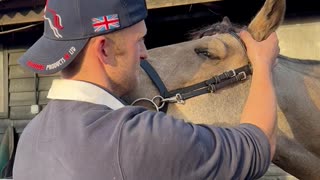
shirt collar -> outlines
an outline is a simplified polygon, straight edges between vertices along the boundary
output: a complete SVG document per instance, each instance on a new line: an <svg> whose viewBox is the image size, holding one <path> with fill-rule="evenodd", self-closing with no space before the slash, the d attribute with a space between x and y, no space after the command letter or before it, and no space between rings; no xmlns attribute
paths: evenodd
<svg viewBox="0 0 320 180"><path fill-rule="evenodd" d="M48 93L48 94L47 98L51 99L64 100L71 100L87 102L96 104L105 105L114 110L124 107L123 103L108 92L105 90L93 84L81 81L61 79L57 79L53 80L52 85Z"/></svg>

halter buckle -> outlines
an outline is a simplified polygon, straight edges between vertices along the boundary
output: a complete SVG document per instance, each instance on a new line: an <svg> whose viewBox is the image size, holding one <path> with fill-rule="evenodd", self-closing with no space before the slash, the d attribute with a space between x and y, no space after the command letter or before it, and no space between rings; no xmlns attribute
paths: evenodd
<svg viewBox="0 0 320 180"><path fill-rule="evenodd" d="M240 78L242 78L238 80L241 81L248 79L247 78L247 76L245 72L243 71L241 72L237 75L238 78L236 79Z"/></svg>
<svg viewBox="0 0 320 180"><path fill-rule="evenodd" d="M231 78L236 76L237 74L235 70L234 69L229 71L224 73L227 78ZM231 74L230 75L230 73L231 73Z"/></svg>
<svg viewBox="0 0 320 180"><path fill-rule="evenodd" d="M216 86L213 84L209 84L208 86L208 90L210 93L214 93L216 90Z"/></svg>
<svg viewBox="0 0 320 180"><path fill-rule="evenodd" d="M179 93L178 92L175 96L167 98L162 99L162 102L168 102L173 103L184 104L185 102L183 99L181 94Z"/></svg>

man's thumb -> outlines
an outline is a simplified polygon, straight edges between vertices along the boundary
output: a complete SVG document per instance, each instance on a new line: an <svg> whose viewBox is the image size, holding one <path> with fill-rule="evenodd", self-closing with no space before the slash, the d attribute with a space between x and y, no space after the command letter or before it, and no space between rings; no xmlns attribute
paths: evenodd
<svg viewBox="0 0 320 180"><path fill-rule="evenodd" d="M242 30L239 35L240 35L240 37L244 42L246 44L251 42L252 40L253 42L253 39L251 35L248 31Z"/></svg>

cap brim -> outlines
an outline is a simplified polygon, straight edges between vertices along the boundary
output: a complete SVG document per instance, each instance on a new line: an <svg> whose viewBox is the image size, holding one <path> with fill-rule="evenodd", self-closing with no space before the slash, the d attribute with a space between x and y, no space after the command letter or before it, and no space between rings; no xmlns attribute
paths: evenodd
<svg viewBox="0 0 320 180"><path fill-rule="evenodd" d="M87 43L89 38L85 39L76 40L68 41L61 41L53 40L49 39L44 36L42 36L33 46L29 48L25 54L18 60L21 65L26 68L34 72L42 74L52 74L57 72L61 70L71 63L74 59Z"/></svg>

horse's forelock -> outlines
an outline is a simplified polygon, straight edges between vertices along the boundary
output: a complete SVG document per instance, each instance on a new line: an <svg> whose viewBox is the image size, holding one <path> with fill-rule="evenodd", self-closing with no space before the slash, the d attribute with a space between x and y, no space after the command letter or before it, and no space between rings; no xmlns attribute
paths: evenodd
<svg viewBox="0 0 320 180"><path fill-rule="evenodd" d="M235 33L239 33L241 29L245 28L244 27L232 23L228 24L221 22L219 22L212 25L206 26L206 27L194 30L190 33L189 34L190 39L192 40L199 39L205 36L211 36L216 34L231 33L231 32Z"/></svg>

